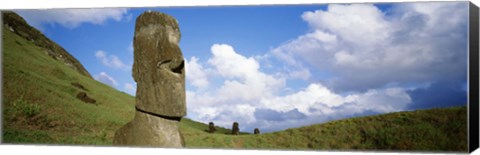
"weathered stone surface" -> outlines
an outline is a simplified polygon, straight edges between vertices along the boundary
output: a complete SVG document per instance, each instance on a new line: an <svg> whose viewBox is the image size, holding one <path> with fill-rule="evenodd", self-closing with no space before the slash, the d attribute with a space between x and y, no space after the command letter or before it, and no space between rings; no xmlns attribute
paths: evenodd
<svg viewBox="0 0 480 155"><path fill-rule="evenodd" d="M141 110L165 116L174 117L186 116L185 78L184 63L184 58L178 45L180 38L180 31L176 20L172 17L162 13L150 11L142 14L137 18L134 37L134 52L133 77L137 84L136 107Z"/></svg>
<svg viewBox="0 0 480 155"><path fill-rule="evenodd" d="M136 111L134 119L130 122L121 128L116 132L113 144L119 146L159 146L164 147L179 148L184 146L184 140L179 132L178 121L165 119L163 118L148 114L138 111Z"/></svg>
<svg viewBox="0 0 480 155"><path fill-rule="evenodd" d="M257 128L254 129L254 134L260 134L260 130Z"/></svg>
<svg viewBox="0 0 480 155"><path fill-rule="evenodd" d="M182 116L186 115L185 79L184 60L178 44L180 38L180 34L177 22L174 18L162 13L149 11L142 14L136 19L136 23L134 41L134 61L132 74L137 83L136 102L136 111L135 118L116 132L113 143L115 145L138 146L175 147L183 147L184 145L182 136L178 128L178 123Z"/></svg>
<svg viewBox="0 0 480 155"><path fill-rule="evenodd" d="M89 103L95 104L96 102L96 100L92 98L91 98L84 92L79 92L76 97L84 102Z"/></svg>
<svg viewBox="0 0 480 155"><path fill-rule="evenodd" d="M234 122L232 128L232 135L238 135L239 133L239 124L236 122Z"/></svg>

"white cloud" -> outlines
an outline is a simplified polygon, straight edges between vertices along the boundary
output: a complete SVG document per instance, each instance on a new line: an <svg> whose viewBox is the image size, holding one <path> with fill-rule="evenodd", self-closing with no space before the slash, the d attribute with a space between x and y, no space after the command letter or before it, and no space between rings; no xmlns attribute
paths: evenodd
<svg viewBox="0 0 480 155"><path fill-rule="evenodd" d="M288 73L288 77L292 79L302 79L306 81L311 77L311 75L310 71L306 68L301 67L297 67L297 68L294 69L296 70L290 71Z"/></svg>
<svg viewBox="0 0 480 155"><path fill-rule="evenodd" d="M226 79L223 84L218 90L220 98L247 100L253 100L265 96L269 96L280 88L285 85L285 78L269 75L259 70L259 63L252 57L246 57L239 54L230 46L225 44L216 44L211 47L213 57L207 61L211 64L215 74L220 76Z"/></svg>
<svg viewBox="0 0 480 155"><path fill-rule="evenodd" d="M136 95L136 84L134 83L124 83L124 91L134 96Z"/></svg>
<svg viewBox="0 0 480 155"><path fill-rule="evenodd" d="M199 88L203 88L209 85L209 83L206 71L202 65L198 63L198 58L194 57L191 57L189 61L187 60L185 60L186 64L186 68L185 66L186 72L186 79L191 82L192 85L197 87Z"/></svg>
<svg viewBox="0 0 480 155"><path fill-rule="evenodd" d="M322 104L330 108L338 106L345 102L343 98L339 95L333 93L327 88L320 84L310 84L306 89L295 93L290 95L278 97L270 98L263 98L260 102L262 108L276 110L274 111L286 112L291 110L296 109L305 114L310 114L309 109L312 106L316 104Z"/></svg>
<svg viewBox="0 0 480 155"><path fill-rule="evenodd" d="M257 61L253 57L247 58L239 54L234 51L233 47L225 44L214 44L211 48L212 53L214 58L208 60L209 63L214 66L218 74L225 77L231 77L236 78L247 79L249 75L258 74L259 65Z"/></svg>
<svg viewBox="0 0 480 155"><path fill-rule="evenodd" d="M355 116L409 110L414 102L410 94L413 85L421 86L434 81L462 81L466 75L467 11L466 13L467 2L458 3L405 3L394 5L388 14L379 10L376 6L367 4L341 5L330 5L327 10L320 10L303 13L302 18L312 27L311 31L272 49L268 55L272 55L289 68L301 68L307 63L321 72L331 74L321 82L315 82L304 88L285 95L273 94L253 101L260 104L252 104L255 108L254 116L256 120L246 126L263 128L269 131L283 129ZM234 81L228 81L228 84L239 87L234 92L248 89L250 87L241 87ZM302 75L301 70L297 70L298 73L287 71L288 78L294 78L296 74ZM291 89L287 87L281 89Z"/></svg>
<svg viewBox="0 0 480 155"><path fill-rule="evenodd" d="M298 127L306 125L313 124L360 115L384 113L406 110L412 101L406 90L402 88L390 88L369 90L364 93L356 93L345 95L336 94L319 83L314 83L303 90L288 95L271 98L261 99L261 106L256 107L260 112L265 111L262 109L268 109L276 113L270 114L269 118L283 118L280 120L267 120L269 119L258 120L254 123L248 125L262 128L268 131L277 130L294 127ZM293 112L299 113L305 116L298 120L298 115L294 115L289 118L287 114Z"/></svg>
<svg viewBox="0 0 480 155"><path fill-rule="evenodd" d="M335 5L329 5L327 10L320 10L303 13L302 19L308 23L313 30L273 49L270 53L291 66L299 66L305 62L313 66L320 71L330 72L335 78L324 84L337 91L367 91L368 89L381 88L393 83L413 83L420 84L439 79L444 80L463 78L466 73L467 11L468 3L462 2L448 2L443 3L403 3L394 5L388 14L379 10L376 6L369 4Z"/></svg>
<svg viewBox="0 0 480 155"><path fill-rule="evenodd" d="M16 12L26 19L29 24L37 28L42 29L42 24L51 24L53 25L58 24L64 27L71 29L75 28L79 26L83 23L89 23L97 25L103 24L110 19L115 21L119 21L127 17L127 13L128 9L118 8L106 8L102 9L59 9L37 10L16 10Z"/></svg>
<svg viewBox="0 0 480 155"><path fill-rule="evenodd" d="M110 86L114 88L118 85L117 81L112 77L111 76L104 72L100 72L100 73L94 76L95 80L99 81Z"/></svg>
<svg viewBox="0 0 480 155"><path fill-rule="evenodd" d="M118 56L112 54L110 55L109 55L105 52L100 50L96 52L95 55L96 58L101 61L101 63L108 67L116 69L128 70L132 67L128 65L127 65L120 60Z"/></svg>
<svg viewBox="0 0 480 155"><path fill-rule="evenodd" d="M457 79L466 74L466 21L467 15L465 9L467 3L443 3L430 8L431 3L395 4L388 15L373 5L365 4L343 5L330 5L327 10L305 12L301 17L312 27L311 31L273 49L265 55L248 57L236 52L233 47L223 44L216 44L211 47L212 57L208 59L206 64L194 59L195 64L202 64L200 70L212 76L209 85L200 90L187 90L187 102L189 106L188 116L204 122L211 122L229 128L234 121L239 122L243 128L249 130L258 127L266 131L277 130L355 116L408 110L413 101L409 93L412 86L442 79ZM309 80L311 69L303 66L312 66L320 72L327 73L327 79L316 81L303 88L292 89L286 84L287 80L298 79ZM272 58L278 58L285 66L273 73L264 73L258 59L268 62ZM278 90L290 90L287 94Z"/></svg>
<svg viewBox="0 0 480 155"><path fill-rule="evenodd" d="M411 103L411 99L404 88L388 88L386 89L378 89L380 90L375 89L369 90L365 93L360 95L355 95L347 96L356 103L358 108L354 109L358 111L361 110L366 111L364 110L369 110L381 113L393 112L396 111L405 110L407 106Z"/></svg>
<svg viewBox="0 0 480 155"><path fill-rule="evenodd" d="M257 60L252 57L246 57L236 52L230 45L222 44L215 44L211 46L212 57L207 60L205 65L201 65L198 58L192 57L187 63L187 79L191 82L188 84L198 87L203 87L203 89L187 90L187 102L190 108L188 114L198 120L205 121L215 120L215 124L222 125L226 127L231 125L235 121L242 123L255 123L254 112L260 98L267 96L271 96L285 85L285 79L274 75L270 75L260 71L260 66ZM209 81L206 75L214 76L220 85L209 85Z"/></svg>
<svg viewBox="0 0 480 155"><path fill-rule="evenodd" d="M384 19L384 15L378 8L373 5L367 4L357 4L353 5L329 5L327 11L319 10L312 12L305 12L302 16L303 20L307 21L314 29L327 31L336 34L344 40L357 45L367 46L371 46L381 42L388 37L390 23ZM330 37L319 36L319 40L324 40Z"/></svg>
<svg viewBox="0 0 480 155"><path fill-rule="evenodd" d="M260 107L264 109L271 109L280 112L286 112L297 109L300 112L308 116L317 115L322 115L329 116L327 115L337 116L340 114L338 110L344 108L345 105L351 106L355 106L355 108L350 109L350 114L361 113L368 110L380 113L390 112L404 110L411 101L411 99L404 88L371 89L364 93L355 93L343 96L332 91L319 83L313 83L303 90L297 92L286 96L279 96L272 98L262 98Z"/></svg>
<svg viewBox="0 0 480 155"><path fill-rule="evenodd" d="M301 60L303 59L312 64L319 67L318 69L325 69L329 67L328 65L332 63L332 59L329 59L330 55L334 54L339 47L344 47L341 43L337 36L321 30L317 30L300 36L295 39L283 44L278 47L271 50L272 55L281 60L286 64L293 67L297 68L303 66ZM326 52L319 52L324 51Z"/></svg>
<svg viewBox="0 0 480 155"><path fill-rule="evenodd" d="M103 51L98 51L95 53L95 57L101 59L101 58L105 58L107 56L105 52Z"/></svg>
<svg viewBox="0 0 480 155"><path fill-rule="evenodd" d="M225 127L230 127L233 122L240 122L242 129L250 130L256 127L260 127L268 131L290 127L296 127L305 123L318 123L334 119L343 118L354 115L361 115L367 112L382 113L404 110L411 100L405 89L397 88L371 89L364 93L337 94L319 82L313 83L304 88L285 95L280 95L279 90L288 89L285 77L278 77L276 73L268 74L261 71L261 67L256 59L238 54L231 45L221 44L212 45L212 57L207 60L208 65L202 65L199 59L193 57L188 61L187 77L188 81L205 78L207 72L211 75L215 75L220 85L205 85L203 89L187 90L186 95L188 106L188 114L191 118L204 122L212 121L216 124ZM309 121L296 121L304 123L295 123L295 120L301 118ZM192 81L190 85L197 85ZM309 73L297 73L301 75ZM334 40L330 38L328 42Z"/></svg>

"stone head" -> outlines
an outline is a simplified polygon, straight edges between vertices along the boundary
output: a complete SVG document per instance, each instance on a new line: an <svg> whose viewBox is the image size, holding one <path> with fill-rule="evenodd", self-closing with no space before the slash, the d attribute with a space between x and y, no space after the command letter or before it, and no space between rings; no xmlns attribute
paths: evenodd
<svg viewBox="0 0 480 155"><path fill-rule="evenodd" d="M171 117L180 117L186 115L185 80L185 67L183 55L178 45L180 38L180 30L177 22L172 16L157 12L149 11L140 15L136 20L134 39L134 62L132 70L133 78L137 82L136 103L136 108L148 112Z"/></svg>

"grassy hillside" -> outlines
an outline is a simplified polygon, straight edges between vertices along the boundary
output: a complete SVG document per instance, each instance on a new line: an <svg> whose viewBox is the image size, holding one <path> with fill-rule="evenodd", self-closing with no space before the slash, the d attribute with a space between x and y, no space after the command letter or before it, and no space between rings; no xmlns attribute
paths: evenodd
<svg viewBox="0 0 480 155"><path fill-rule="evenodd" d="M133 117L134 97L126 94L83 75L61 62L57 61L44 52L45 48L40 48L31 42L3 27L2 62L2 91L3 121L2 125L3 131L3 143L36 143L59 144L110 144L115 130ZM88 96L96 100L96 104L85 103L75 97L81 91L86 92ZM86 90L73 86L72 83L80 83Z"/></svg>
<svg viewBox="0 0 480 155"><path fill-rule="evenodd" d="M46 53L51 57L58 61L62 62L71 68L75 70L81 74L87 76L91 78L91 76L87 70L83 66L83 65L62 47L48 38L38 30L28 25L26 21L21 17L15 13L10 11L1 11L4 26L14 33L23 38L29 41L35 45L44 49L45 50L41 51Z"/></svg>
<svg viewBox="0 0 480 155"><path fill-rule="evenodd" d="M134 114L134 97L103 84L80 73L48 55L45 51L46 49L10 31L7 27L3 27L2 38L2 111L3 115L2 126L2 143L40 144L68 144L91 145L111 145L115 131L133 118ZM193 135L197 132L203 132L209 126L183 118L181 123L181 127L184 133ZM75 97L80 92L86 92L88 96L96 100L96 104L85 103ZM217 127L217 133L229 133L232 131ZM76 82L85 88L83 89L71 84Z"/></svg>
<svg viewBox="0 0 480 155"><path fill-rule="evenodd" d="M39 46L27 39L11 31L7 27L3 27L2 34L2 115L2 143L100 145L111 145L115 131L133 118L135 98L83 75L70 67L50 56L43 46ZM236 136L225 134L231 131L227 129L217 127L217 132L211 134L206 132L208 125L183 118L180 124L180 129L185 139L186 148L231 148L254 149L297 149L372 150L376 149L401 150L435 151L435 150L465 152L467 148L467 116L466 107L447 108L395 113L342 120L276 132L257 135L242 133ZM86 92L88 96L96 100L96 104L85 103L75 97L80 92ZM72 85L72 83L77 83L85 88Z"/></svg>
<svg viewBox="0 0 480 155"><path fill-rule="evenodd" d="M320 124L276 132L257 135L244 135L234 136L222 134L210 134L197 130L185 133L187 147L200 148L233 148L256 149L277 149L302 150L306 149L323 150L403 150L426 151L443 151L466 152L467 148L467 111L466 107L453 107L440 109L423 110L408 112L401 112L341 120Z"/></svg>

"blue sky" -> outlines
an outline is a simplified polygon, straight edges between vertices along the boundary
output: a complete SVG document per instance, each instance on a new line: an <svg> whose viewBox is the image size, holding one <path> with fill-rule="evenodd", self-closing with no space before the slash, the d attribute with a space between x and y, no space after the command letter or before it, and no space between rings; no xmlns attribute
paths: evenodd
<svg viewBox="0 0 480 155"><path fill-rule="evenodd" d="M131 66L133 62L133 33L136 17L143 12L149 10L164 12L176 18L179 22L181 34L180 46L186 60L187 113L189 118L206 123L213 121L217 125L229 128L234 121L239 122L241 131L253 132L253 128L259 128L264 132L275 131L349 117L418 109L466 105L467 45L467 2L440 2L434 3L359 4L347 5L293 5L259 6L132 8L32 10L15 10L25 19L67 50L82 63L94 78L121 91L134 95L136 86L131 75Z"/></svg>

